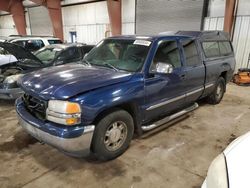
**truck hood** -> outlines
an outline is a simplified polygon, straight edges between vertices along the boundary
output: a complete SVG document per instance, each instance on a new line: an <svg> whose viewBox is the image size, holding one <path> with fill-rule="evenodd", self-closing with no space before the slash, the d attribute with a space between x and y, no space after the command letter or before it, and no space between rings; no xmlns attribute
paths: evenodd
<svg viewBox="0 0 250 188"><path fill-rule="evenodd" d="M16 59L20 60L27 59L33 60L38 62L41 63L42 63L38 58L29 51L21 46L11 43L7 42L0 42L0 47L4 49L8 52L16 57Z"/></svg>
<svg viewBox="0 0 250 188"><path fill-rule="evenodd" d="M50 68L42 69L38 71L27 74L20 79L19 82L20 87L27 93L45 99L45 100L54 99L64 100L79 94L95 89L113 84L119 83L127 81L131 78L133 74L125 72L119 72L108 68L102 67L86 66L82 64L74 63Z"/></svg>

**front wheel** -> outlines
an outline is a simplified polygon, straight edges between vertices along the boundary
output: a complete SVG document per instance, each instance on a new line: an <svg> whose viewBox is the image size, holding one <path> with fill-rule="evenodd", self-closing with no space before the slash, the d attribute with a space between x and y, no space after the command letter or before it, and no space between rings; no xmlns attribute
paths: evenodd
<svg viewBox="0 0 250 188"><path fill-rule="evenodd" d="M218 80L217 80L215 88L211 95L210 96L209 95L207 99L208 103L212 104L216 104L220 103L220 102L222 99L224 95L226 87L226 84L224 78L220 77L219 78Z"/></svg>
<svg viewBox="0 0 250 188"><path fill-rule="evenodd" d="M125 152L128 147L133 136L134 130L134 125L132 116L127 112L123 110L117 110L111 113L110 113L101 119L97 125L93 136L92 145L92 151L98 159L103 160L110 160L115 158Z"/></svg>

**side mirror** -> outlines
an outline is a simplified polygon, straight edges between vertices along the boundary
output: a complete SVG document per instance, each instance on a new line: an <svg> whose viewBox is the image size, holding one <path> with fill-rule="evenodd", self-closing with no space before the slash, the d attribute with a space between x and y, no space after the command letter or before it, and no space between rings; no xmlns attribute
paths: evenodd
<svg viewBox="0 0 250 188"><path fill-rule="evenodd" d="M172 73L174 68L173 65L167 63L159 62L157 63L156 64L156 72L158 73L162 73L167 74Z"/></svg>

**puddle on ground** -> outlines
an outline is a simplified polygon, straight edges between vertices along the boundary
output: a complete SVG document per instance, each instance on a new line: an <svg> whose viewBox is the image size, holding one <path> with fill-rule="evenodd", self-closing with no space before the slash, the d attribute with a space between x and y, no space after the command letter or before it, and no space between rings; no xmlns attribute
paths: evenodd
<svg viewBox="0 0 250 188"><path fill-rule="evenodd" d="M135 182L141 182L142 180L143 179L139 176L133 176L133 182L137 183Z"/></svg>
<svg viewBox="0 0 250 188"><path fill-rule="evenodd" d="M117 159L115 160L103 163L100 165L99 163L93 164L95 163L92 163L92 167L90 169L93 173L98 179L107 180L116 177L121 177L125 175L126 173L126 169L125 164L121 161Z"/></svg>
<svg viewBox="0 0 250 188"><path fill-rule="evenodd" d="M14 137L11 141L7 141L1 144L0 147L0 151L3 152L12 152L12 153L21 151L21 150L26 148L30 145L34 144L39 141L36 140L36 139L29 135L25 132L23 131L19 131L12 137Z"/></svg>
<svg viewBox="0 0 250 188"><path fill-rule="evenodd" d="M193 128L187 125L182 125L184 126L180 126L180 128L185 129L191 129Z"/></svg>

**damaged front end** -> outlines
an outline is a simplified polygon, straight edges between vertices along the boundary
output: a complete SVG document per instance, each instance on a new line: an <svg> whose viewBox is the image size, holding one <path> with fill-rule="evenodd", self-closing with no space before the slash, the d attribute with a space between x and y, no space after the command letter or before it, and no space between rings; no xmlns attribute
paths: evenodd
<svg viewBox="0 0 250 188"><path fill-rule="evenodd" d="M0 47L10 54L14 56L16 59L16 61L10 61L9 63L5 63L0 66L0 99L15 99L22 95L23 91L18 87L17 82L19 78L23 76L23 74L42 68L43 66L42 62L33 54L26 49L18 45L6 42L0 42Z"/></svg>
<svg viewBox="0 0 250 188"><path fill-rule="evenodd" d="M9 65L11 66L5 66L4 68L0 68L0 99L15 99L22 95L23 92L22 91L18 86L17 84L17 80L21 77L22 77L23 73L21 68L13 66Z"/></svg>

